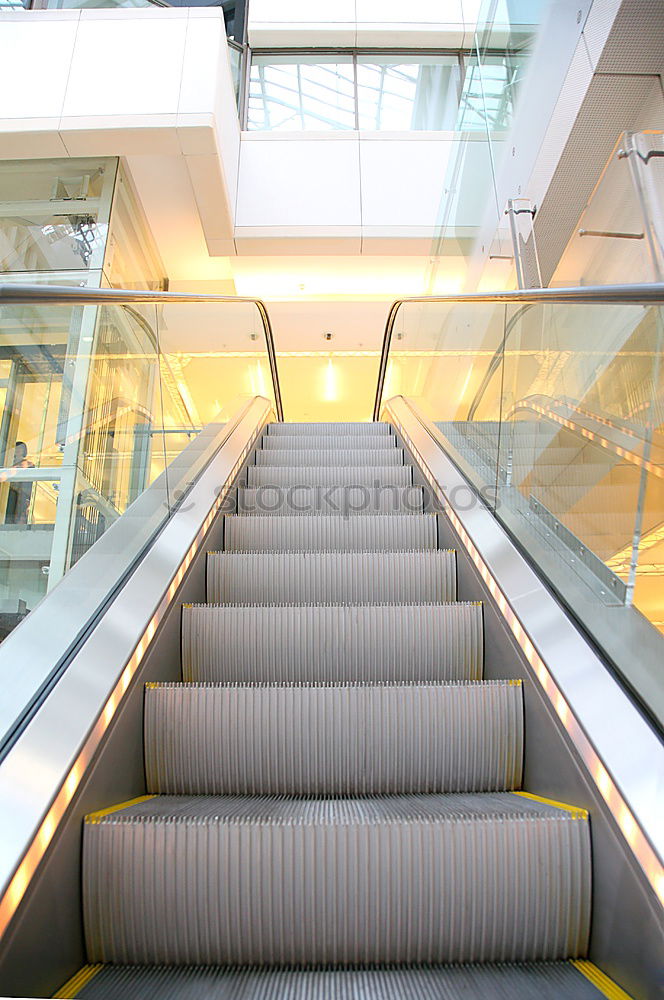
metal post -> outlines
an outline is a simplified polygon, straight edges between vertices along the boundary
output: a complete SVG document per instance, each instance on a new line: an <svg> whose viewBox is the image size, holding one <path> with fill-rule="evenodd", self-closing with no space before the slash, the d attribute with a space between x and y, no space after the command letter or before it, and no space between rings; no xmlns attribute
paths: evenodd
<svg viewBox="0 0 664 1000"><path fill-rule="evenodd" d="M644 233L654 281L664 281L664 162L664 148L662 142L662 133L639 132L641 133L625 133L623 143L617 154L619 159L627 159L633 184L643 221Z"/></svg>
<svg viewBox="0 0 664 1000"><path fill-rule="evenodd" d="M513 246L518 286L521 289L542 287L542 282L533 223L536 210L528 199L524 198L508 199L505 214L508 215Z"/></svg>

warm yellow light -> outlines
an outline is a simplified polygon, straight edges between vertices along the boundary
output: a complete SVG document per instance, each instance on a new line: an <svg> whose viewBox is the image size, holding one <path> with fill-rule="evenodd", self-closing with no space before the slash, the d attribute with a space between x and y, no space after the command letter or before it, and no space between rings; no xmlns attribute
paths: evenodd
<svg viewBox="0 0 664 1000"><path fill-rule="evenodd" d="M473 369L473 365L469 366L467 374L462 387L458 397L458 401L460 404L463 400L470 381Z"/></svg>
<svg viewBox="0 0 664 1000"><path fill-rule="evenodd" d="M462 269L454 259L452 272L446 258L445 273L436 279L435 289L428 289L429 256L374 256L313 255L309 256L259 257L236 257L232 264L237 294L258 297L270 301L360 300L365 299L391 301L395 298L437 293L439 285L445 291L459 291L463 285Z"/></svg>
<svg viewBox="0 0 664 1000"><path fill-rule="evenodd" d="M256 388L255 395L267 396L267 392L264 373L261 361L256 361L256 371L255 382Z"/></svg>
<svg viewBox="0 0 664 1000"><path fill-rule="evenodd" d="M336 402L339 398L338 373L337 367L333 363L331 357L328 361L324 371L323 388L322 397L325 402Z"/></svg>
<svg viewBox="0 0 664 1000"><path fill-rule="evenodd" d="M400 394L401 390L401 380L402 370L400 364L392 359L388 363L384 393L384 398L388 398Z"/></svg>

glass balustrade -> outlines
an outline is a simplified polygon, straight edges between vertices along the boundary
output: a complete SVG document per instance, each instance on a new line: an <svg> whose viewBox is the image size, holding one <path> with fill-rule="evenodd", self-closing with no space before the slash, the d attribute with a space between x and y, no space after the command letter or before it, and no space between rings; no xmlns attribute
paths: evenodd
<svg viewBox="0 0 664 1000"><path fill-rule="evenodd" d="M135 553L177 502L190 479L192 465L198 462L199 433L206 425L224 423L256 394L274 400L274 390L261 313L253 302L128 304L118 305L3 303L0 294L0 636L4 637L123 514L144 497L150 485L163 481L147 514L144 502L134 541ZM191 460L177 466L184 452Z"/></svg>
<svg viewBox="0 0 664 1000"><path fill-rule="evenodd" d="M624 615L638 612L664 633L664 371L662 367L664 338L662 306L635 302L603 302L598 288L599 302L406 301L399 307L394 323L382 399L401 394L436 426L439 438L480 495L588 629L608 641L614 661L634 659L633 634Z"/></svg>

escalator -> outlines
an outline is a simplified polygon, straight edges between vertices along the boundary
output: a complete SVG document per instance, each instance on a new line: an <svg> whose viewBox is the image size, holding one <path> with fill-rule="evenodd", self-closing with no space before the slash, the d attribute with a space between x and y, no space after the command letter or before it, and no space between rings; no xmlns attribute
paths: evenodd
<svg viewBox="0 0 664 1000"><path fill-rule="evenodd" d="M87 815L83 839L83 911L89 964L56 994L61 997L204 997L595 997L620 994L595 966L587 961L592 882L589 816L584 808L549 801L523 785L524 720L522 682L511 677L485 681L482 607L479 602L458 601L456 552L441 547L439 519L390 425L269 425L237 495L238 514L223 517L224 549L207 555L206 602L182 608L182 680L150 683L145 692L144 738L147 795ZM344 486L351 483L364 502L338 514ZM275 510L275 495L291 492L290 510Z"/></svg>
<svg viewBox="0 0 664 1000"><path fill-rule="evenodd" d="M470 486L440 442L438 430L400 396L388 400L373 423L283 423L274 401L255 396L227 423L210 424L167 471L166 515L158 479L77 564L0 650L5 665L44 657L48 621L67 652L30 701L16 679L20 718L2 748L0 794L5 830L0 858L0 993L9 996L199 1000L449 1000L482 998L654 1000L661 995L664 929L656 821L662 753L659 736L484 504L453 499ZM86 580L128 560L124 547L142 524L146 540L101 607L84 601ZM87 624L73 644L54 627L76 601Z"/></svg>

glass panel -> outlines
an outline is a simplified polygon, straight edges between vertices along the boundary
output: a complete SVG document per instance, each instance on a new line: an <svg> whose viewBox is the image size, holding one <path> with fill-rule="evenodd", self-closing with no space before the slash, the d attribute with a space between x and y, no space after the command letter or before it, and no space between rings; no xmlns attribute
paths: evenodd
<svg viewBox="0 0 664 1000"><path fill-rule="evenodd" d="M650 374L652 359L652 328L655 312L638 306L607 307L581 306L536 306L521 313L510 337L502 378L500 439L496 441L502 482L498 491L503 509L519 512L529 528L542 533L561 572L574 571L586 587L605 603L630 603L628 573L622 581L605 569L617 551L631 546L641 518L641 482L646 442L642 433L626 441L615 411L629 406L630 396L643 390L642 377ZM644 369L637 380L640 357ZM645 351L643 337L650 343Z"/></svg>
<svg viewBox="0 0 664 1000"><path fill-rule="evenodd" d="M478 419L494 422L500 418L499 397L494 394L483 396L478 406L476 401L485 379L490 379L504 336L505 305L489 303L445 305L433 302L403 304L397 316L386 374L384 398L401 395L413 398L424 413L447 437L470 480L487 495L496 480L496 456L482 439L469 438L467 425L469 409L477 404Z"/></svg>
<svg viewBox="0 0 664 1000"><path fill-rule="evenodd" d="M469 56L465 62L465 73L456 127L457 131L506 131L511 123L519 84L528 57L526 53L507 53L502 55Z"/></svg>
<svg viewBox="0 0 664 1000"><path fill-rule="evenodd" d="M249 91L247 128L255 130L279 129L284 130L334 130L355 128L355 89L353 61L351 55L271 55L256 55L252 59Z"/></svg>
<svg viewBox="0 0 664 1000"><path fill-rule="evenodd" d="M457 119L459 86L459 62L456 56L388 56L373 55L358 57L357 70L359 128L365 130L453 130Z"/></svg>
<svg viewBox="0 0 664 1000"><path fill-rule="evenodd" d="M561 23L556 5L546 0L464 0L464 18L474 26L469 53L463 53L462 83L457 115L453 128L458 132L447 161L431 254L434 259L430 287L433 294L451 294L455 292L514 287L513 250L505 210L507 199L518 196L518 190L505 190L505 178L510 176L506 161L511 157L512 144L508 139L517 105L522 102L528 115L527 89L524 85L527 72L534 72L531 56L536 47L538 33L544 35L549 18ZM575 34L570 58L578 41Z"/></svg>
<svg viewBox="0 0 664 1000"><path fill-rule="evenodd" d="M102 267L117 161L112 159L78 160L10 161L0 162L0 272L84 270Z"/></svg>
<svg viewBox="0 0 664 1000"><path fill-rule="evenodd" d="M436 424L446 450L557 593L629 680L633 670L635 642L642 658L659 657L653 668L661 668L661 645L641 616L664 633L664 319L660 308L629 304L406 303L397 314L383 396L406 395Z"/></svg>
<svg viewBox="0 0 664 1000"><path fill-rule="evenodd" d="M109 578L96 580L100 598L175 507L216 446L218 428L255 394L275 401L261 317L253 303L210 304L78 306L13 305L0 307L0 479L0 632L4 637L130 507L133 512L131 542L106 563Z"/></svg>
<svg viewBox="0 0 664 1000"><path fill-rule="evenodd" d="M163 290L165 271L137 194L130 177L121 163L118 167L113 201L110 228L104 261L104 281L116 288L148 290Z"/></svg>
<svg viewBox="0 0 664 1000"><path fill-rule="evenodd" d="M185 304L170 303L160 308L158 327L160 348L162 353L161 380L164 404L164 428L170 432L190 427L201 428L212 421L227 420L229 415L241 403L257 395L266 397L274 404L273 388L260 315L255 305L247 302L228 302L221 306L215 303Z"/></svg>
<svg viewBox="0 0 664 1000"><path fill-rule="evenodd" d="M239 110L242 69L242 50L234 45L229 43L228 50L236 103Z"/></svg>
<svg viewBox="0 0 664 1000"><path fill-rule="evenodd" d="M59 467L62 463L65 430L61 420L61 409L64 404L63 391L68 351L77 350L81 310L72 308L37 308L30 306L13 306L3 308L0 330L0 400L2 404L2 416L0 420L0 462L5 468L16 467L18 461L29 463L30 468Z"/></svg>

